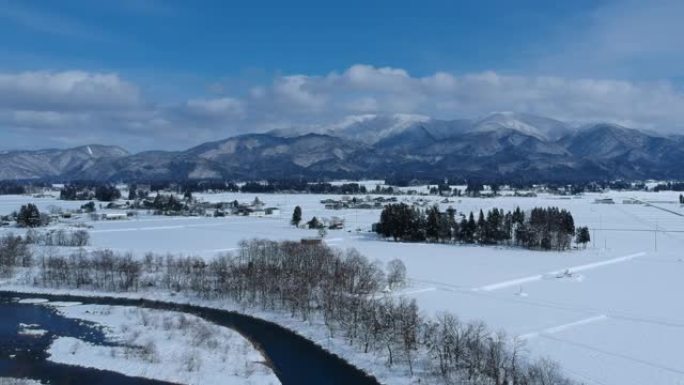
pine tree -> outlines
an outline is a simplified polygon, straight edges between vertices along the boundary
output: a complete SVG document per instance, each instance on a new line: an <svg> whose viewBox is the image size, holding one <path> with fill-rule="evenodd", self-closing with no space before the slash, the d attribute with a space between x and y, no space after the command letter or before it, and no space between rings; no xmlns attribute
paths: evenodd
<svg viewBox="0 0 684 385"><path fill-rule="evenodd" d="M427 240L436 241L439 239L440 229L440 213L439 208L435 205L428 210L426 228L426 237L429 239Z"/></svg>
<svg viewBox="0 0 684 385"><path fill-rule="evenodd" d="M36 205L31 203L22 206L17 216L17 224L21 227L37 227L41 225L41 215Z"/></svg>
<svg viewBox="0 0 684 385"><path fill-rule="evenodd" d="M450 206L446 211L446 218L449 231L449 241L453 241L458 236L459 228L458 223L456 219L456 209Z"/></svg>
<svg viewBox="0 0 684 385"><path fill-rule="evenodd" d="M136 200L137 198L137 187L135 184L131 184L133 185L130 185L129 190L128 200Z"/></svg>
<svg viewBox="0 0 684 385"><path fill-rule="evenodd" d="M486 239L487 228L486 230L487 225L484 214L482 210L480 210L476 226L475 235L475 240L480 244L484 244L486 240L485 237Z"/></svg>
<svg viewBox="0 0 684 385"><path fill-rule="evenodd" d="M581 227L577 228L576 233L576 243L579 244L583 245L584 249L586 246L591 240L590 233L588 227L584 226L585 227Z"/></svg>
<svg viewBox="0 0 684 385"><path fill-rule="evenodd" d="M302 211L300 206L296 206L293 212L292 218L291 220L291 224L297 227L298 227L302 219Z"/></svg>
<svg viewBox="0 0 684 385"><path fill-rule="evenodd" d="M466 234L468 226L468 222L464 217L463 220L462 218L458 227L457 237L457 241L462 242L466 242Z"/></svg>
<svg viewBox="0 0 684 385"><path fill-rule="evenodd" d="M475 242L475 234L477 230L477 225L474 219L474 214L471 212L469 216L468 221L464 229L464 242L467 243L471 243L471 244Z"/></svg>
<svg viewBox="0 0 684 385"><path fill-rule="evenodd" d="M314 216L307 224L309 229L320 229L324 227L322 223L318 220L318 218Z"/></svg>
<svg viewBox="0 0 684 385"><path fill-rule="evenodd" d="M188 202L192 201L193 198L192 193L192 192L189 188L185 191L184 196L184 200Z"/></svg>

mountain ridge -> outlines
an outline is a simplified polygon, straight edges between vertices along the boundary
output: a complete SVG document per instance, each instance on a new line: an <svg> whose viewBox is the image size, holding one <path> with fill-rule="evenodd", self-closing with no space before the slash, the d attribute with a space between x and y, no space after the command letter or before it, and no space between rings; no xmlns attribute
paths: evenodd
<svg viewBox="0 0 684 385"><path fill-rule="evenodd" d="M149 151L131 154L116 146L93 145L61 150L11 151L0 154L0 180L95 180L114 181L212 179L287 179L382 178L393 177L413 179L450 177L459 178L530 180L557 180L636 179L655 178L684 179L684 136L665 136L609 123L598 123L580 128L554 119L525 114L503 112L476 119L439 120L417 115L382 116L370 115L349 119L341 124L311 128L243 134L220 140L204 143L182 151Z"/></svg>

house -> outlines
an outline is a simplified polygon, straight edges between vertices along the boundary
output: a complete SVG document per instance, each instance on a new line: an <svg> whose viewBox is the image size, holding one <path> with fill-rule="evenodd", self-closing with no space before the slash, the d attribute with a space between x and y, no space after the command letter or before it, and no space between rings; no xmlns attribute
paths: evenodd
<svg viewBox="0 0 684 385"><path fill-rule="evenodd" d="M253 217L262 217L266 215L266 211L261 209L254 209L248 213L248 216Z"/></svg>
<svg viewBox="0 0 684 385"><path fill-rule="evenodd" d="M310 237L306 238L302 238L301 240L301 244L306 245L318 245L322 244L322 240L321 238L313 237Z"/></svg>
<svg viewBox="0 0 684 385"><path fill-rule="evenodd" d="M337 210L345 208L345 204L344 204L341 202L336 202L332 203L326 203L325 205L325 209L332 210Z"/></svg>
<svg viewBox="0 0 684 385"><path fill-rule="evenodd" d="M252 203L251 206L255 211L262 210L263 210L264 206L264 204L262 201L261 202L257 196Z"/></svg>
<svg viewBox="0 0 684 385"><path fill-rule="evenodd" d="M345 223L344 219L339 217L335 216L331 217L327 224L329 229L334 230L340 230L344 228Z"/></svg>
<svg viewBox="0 0 684 385"><path fill-rule="evenodd" d="M125 213L106 213L102 215L102 219L107 220L124 220L128 218L128 215Z"/></svg>
<svg viewBox="0 0 684 385"><path fill-rule="evenodd" d="M615 203L613 199L611 198L598 198L593 202L596 204L613 204Z"/></svg>

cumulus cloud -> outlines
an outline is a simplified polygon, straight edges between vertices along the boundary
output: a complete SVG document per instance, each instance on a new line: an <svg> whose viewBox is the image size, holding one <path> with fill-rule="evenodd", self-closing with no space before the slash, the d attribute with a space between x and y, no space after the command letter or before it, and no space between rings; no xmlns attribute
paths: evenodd
<svg viewBox="0 0 684 385"><path fill-rule="evenodd" d="M15 74L0 74L0 106L18 108L44 110L55 109L81 110L127 108L140 102L138 87L121 79L117 74L92 73L81 71L50 72L43 71L41 72L26 72Z"/></svg>
<svg viewBox="0 0 684 385"><path fill-rule="evenodd" d="M94 141L121 145L132 150L167 148L179 149L208 140L215 140L242 133L297 126L334 124L354 115L411 113L446 119L478 117L493 111L517 111L547 116L570 121L607 121L668 132L681 132L684 128L684 93L669 82L633 82L621 80L536 76L517 76L488 72L457 74L442 72L416 77L403 69L365 65L354 65L347 69L322 75L297 74L277 76L269 84L254 84L247 90L224 89L225 96L200 95L175 104L163 104L145 98L137 85L114 73L93 73L80 71L7 73L0 75L0 136L3 148L77 145Z"/></svg>

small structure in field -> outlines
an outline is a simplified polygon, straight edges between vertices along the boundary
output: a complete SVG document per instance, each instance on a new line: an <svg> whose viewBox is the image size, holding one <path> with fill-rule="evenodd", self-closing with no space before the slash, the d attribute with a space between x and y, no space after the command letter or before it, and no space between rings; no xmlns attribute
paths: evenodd
<svg viewBox="0 0 684 385"><path fill-rule="evenodd" d="M128 219L128 215L125 213L104 213L106 214L102 214L102 219L107 220L123 220Z"/></svg>
<svg viewBox="0 0 684 385"><path fill-rule="evenodd" d="M611 198L598 198L593 202L596 204L615 204L615 201Z"/></svg>
<svg viewBox="0 0 684 385"><path fill-rule="evenodd" d="M322 244L322 238L316 237L309 237L305 238L302 238L300 242L304 245L318 245Z"/></svg>

